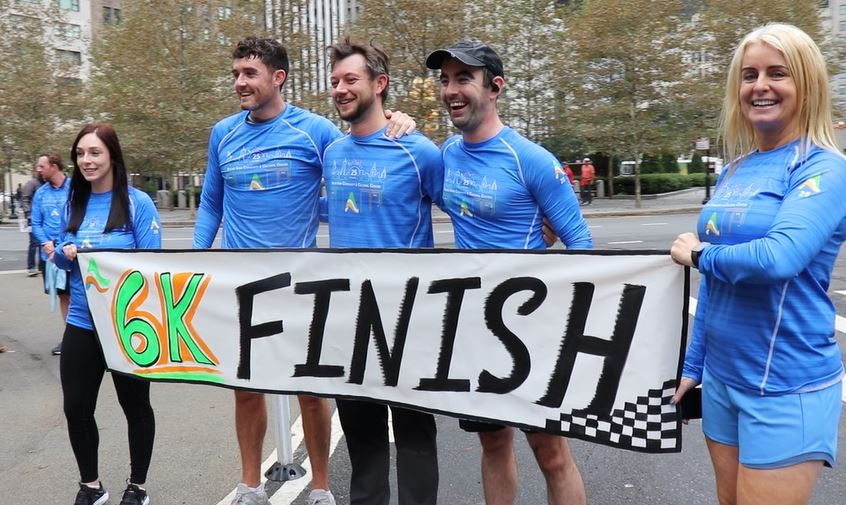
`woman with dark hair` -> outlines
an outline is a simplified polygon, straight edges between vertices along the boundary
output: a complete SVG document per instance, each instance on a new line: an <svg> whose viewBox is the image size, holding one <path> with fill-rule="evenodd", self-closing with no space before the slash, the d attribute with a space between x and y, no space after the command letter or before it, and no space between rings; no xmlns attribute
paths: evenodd
<svg viewBox="0 0 846 505"><path fill-rule="evenodd" d="M128 185L127 172L118 138L113 128L106 124L88 124L79 132L70 152L74 167L68 201L63 218L63 232L55 257L56 266L69 271L70 303L63 339L60 370L65 412L70 441L80 472L80 484L74 505L103 505L110 497L98 478L98 430L94 415L99 389L105 370L105 362L89 312L79 263L76 258L78 250L106 248L115 249L160 248L161 242L159 217L152 201L146 194ZM148 505L149 499L144 486L152 454L155 430L154 414L150 402L148 382L117 374L112 376L119 402L127 419L131 473L120 505Z"/></svg>

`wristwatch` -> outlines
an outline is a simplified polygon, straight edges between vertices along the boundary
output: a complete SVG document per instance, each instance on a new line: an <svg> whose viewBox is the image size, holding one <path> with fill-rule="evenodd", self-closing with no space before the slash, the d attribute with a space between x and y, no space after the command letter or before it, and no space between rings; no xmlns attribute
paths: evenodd
<svg viewBox="0 0 846 505"><path fill-rule="evenodd" d="M699 258L701 253L706 247L710 245L708 242L701 242L695 246L691 251L691 260L692 266L698 270L699 268Z"/></svg>

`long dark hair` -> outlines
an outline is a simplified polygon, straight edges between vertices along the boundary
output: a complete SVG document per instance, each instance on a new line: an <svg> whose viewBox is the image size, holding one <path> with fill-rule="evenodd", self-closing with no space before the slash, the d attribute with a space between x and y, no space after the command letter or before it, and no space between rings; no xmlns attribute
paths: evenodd
<svg viewBox="0 0 846 505"><path fill-rule="evenodd" d="M81 225L91 193L91 185L83 176L77 160L77 147L82 137L93 132L105 145L111 157L113 185L110 211L104 232L131 227L127 172L118 138L114 128L108 124L97 123L84 126L77 135L70 152L70 156L74 166L68 200L70 215L66 231L76 233Z"/></svg>

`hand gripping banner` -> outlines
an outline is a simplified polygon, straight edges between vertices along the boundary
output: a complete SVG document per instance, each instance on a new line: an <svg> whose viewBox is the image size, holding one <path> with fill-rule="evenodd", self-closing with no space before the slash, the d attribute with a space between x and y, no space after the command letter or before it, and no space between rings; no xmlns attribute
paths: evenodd
<svg viewBox="0 0 846 505"><path fill-rule="evenodd" d="M675 407L669 403L680 371L687 328L688 270L673 263L666 252L551 251L535 252L428 250L216 250L212 251L99 251L79 254L79 263L94 321L109 369L151 380L190 382L269 392L366 399L458 417L493 422L573 437L621 448L647 452L680 452L681 424Z"/></svg>

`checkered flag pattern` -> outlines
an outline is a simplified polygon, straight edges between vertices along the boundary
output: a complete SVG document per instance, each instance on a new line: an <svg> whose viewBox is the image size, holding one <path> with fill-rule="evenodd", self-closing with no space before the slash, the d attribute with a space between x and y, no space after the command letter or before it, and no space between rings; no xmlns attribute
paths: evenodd
<svg viewBox="0 0 846 505"><path fill-rule="evenodd" d="M681 451L681 428L676 406L671 404L670 400L675 391L676 379L665 381L661 389L650 389L647 396L639 396L634 403L626 402L622 409L615 409L608 418L587 413L583 410L574 410L568 414L560 413L560 420L547 420L547 430L559 432L563 435L620 448L643 452L660 453Z"/></svg>

